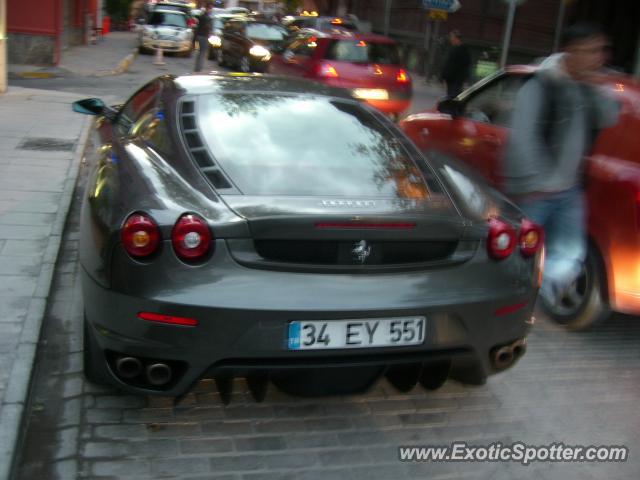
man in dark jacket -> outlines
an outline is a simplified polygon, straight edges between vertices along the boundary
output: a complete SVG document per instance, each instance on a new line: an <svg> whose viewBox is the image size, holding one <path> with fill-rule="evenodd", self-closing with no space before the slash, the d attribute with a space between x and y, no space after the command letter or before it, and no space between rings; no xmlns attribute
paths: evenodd
<svg viewBox="0 0 640 480"><path fill-rule="evenodd" d="M468 47L462 43L460 32L458 30L454 30L449 33L449 41L451 46L444 64L441 75L441 80L446 81L447 93L447 97L452 98L458 95L463 90L464 84L470 76L471 66L471 56Z"/></svg>
<svg viewBox="0 0 640 480"><path fill-rule="evenodd" d="M199 51L196 60L194 72L201 72L205 59L206 54L207 56L209 45L208 40L211 34L211 24L212 20L210 15L213 9L213 3L208 2L205 9L203 10L198 18L198 24L196 27L194 36L199 47Z"/></svg>

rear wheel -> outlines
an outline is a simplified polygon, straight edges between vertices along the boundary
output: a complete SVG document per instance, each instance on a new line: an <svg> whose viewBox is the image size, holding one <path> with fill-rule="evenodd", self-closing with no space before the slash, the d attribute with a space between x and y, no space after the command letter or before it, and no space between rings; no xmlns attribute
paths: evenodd
<svg viewBox="0 0 640 480"><path fill-rule="evenodd" d="M597 252L594 248L590 248L581 274L567 290L558 304L551 306L541 298L541 303L544 311L553 320L571 330L585 330L604 320L609 315L610 311L605 292L606 286L606 279L603 265Z"/></svg>
<svg viewBox="0 0 640 480"><path fill-rule="evenodd" d="M143 46L139 46L138 49L139 54L145 54L149 53L148 49Z"/></svg>

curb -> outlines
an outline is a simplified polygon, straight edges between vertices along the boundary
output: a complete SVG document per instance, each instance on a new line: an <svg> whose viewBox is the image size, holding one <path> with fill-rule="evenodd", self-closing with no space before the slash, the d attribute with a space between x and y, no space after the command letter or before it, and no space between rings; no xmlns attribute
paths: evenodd
<svg viewBox="0 0 640 480"><path fill-rule="evenodd" d="M119 75L127 71L139 52L135 48L132 52L123 58L114 69L104 72L98 72L93 75L95 77L102 77Z"/></svg>
<svg viewBox="0 0 640 480"><path fill-rule="evenodd" d="M93 120L92 118L87 118L77 142L72 162L68 169L64 189L61 195L60 207L56 215L42 261L42 268L38 277L36 290L30 302L14 361L7 386L0 416L0 479L10 479L16 468L16 459L17 448L23 440L23 427L26 417L25 413L41 329L44 318L56 263L61 245L64 228L72 200L81 161L85 150Z"/></svg>

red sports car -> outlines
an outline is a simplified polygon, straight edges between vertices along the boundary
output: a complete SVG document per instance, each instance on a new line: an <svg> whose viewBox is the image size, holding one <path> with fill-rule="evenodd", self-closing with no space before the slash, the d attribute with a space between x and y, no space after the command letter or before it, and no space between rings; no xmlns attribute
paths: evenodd
<svg viewBox="0 0 640 480"><path fill-rule="evenodd" d="M611 75L603 83L622 103L621 115L616 125L601 132L589 157L586 171L587 185L589 252L583 274L563 300L560 307L551 313L554 319L574 329L586 328L598 320L605 318L610 310L632 314L640 314L640 136L640 84L629 77L621 75ZM498 164L508 133L508 127L516 94L522 83L536 71L533 66L513 66L484 79L453 99L442 101L435 110L409 116L400 124L403 129L422 150L436 150L457 156L478 171L495 186L499 187L501 181Z"/></svg>

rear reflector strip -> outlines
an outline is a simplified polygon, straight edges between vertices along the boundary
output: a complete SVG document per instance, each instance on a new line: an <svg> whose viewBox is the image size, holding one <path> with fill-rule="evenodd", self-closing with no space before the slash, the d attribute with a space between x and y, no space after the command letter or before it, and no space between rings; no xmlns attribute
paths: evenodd
<svg viewBox="0 0 640 480"><path fill-rule="evenodd" d="M497 309L494 313L495 316L501 316L516 312L517 311L527 306L529 302L525 301L526 302L523 302L511 305L504 306Z"/></svg>
<svg viewBox="0 0 640 480"><path fill-rule="evenodd" d="M141 319L147 321L174 325L189 326L198 326L198 321L192 318L178 317L148 312L140 312L136 315Z"/></svg>
<svg viewBox="0 0 640 480"><path fill-rule="evenodd" d="M413 229L417 225L414 223L371 223L349 222L339 222L337 223L316 223L314 228L325 229Z"/></svg>

